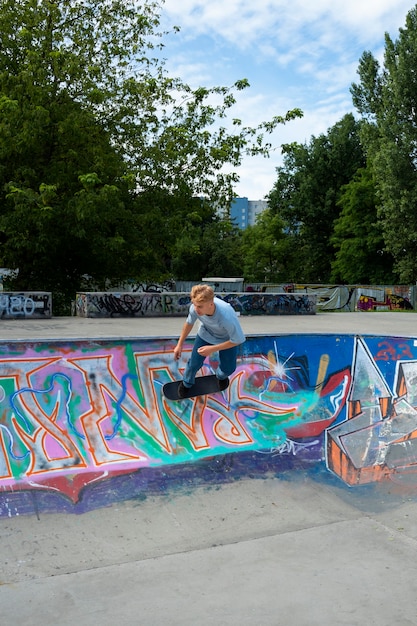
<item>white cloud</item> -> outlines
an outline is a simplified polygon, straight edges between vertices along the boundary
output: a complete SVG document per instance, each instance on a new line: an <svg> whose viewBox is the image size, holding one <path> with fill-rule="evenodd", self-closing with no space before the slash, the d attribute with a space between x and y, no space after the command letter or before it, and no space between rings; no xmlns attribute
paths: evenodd
<svg viewBox="0 0 417 626"><path fill-rule="evenodd" d="M366 50L371 50L376 58L382 58L386 30L396 40L399 28L404 26L407 13L412 7L410 0L291 0L180 0L165 0L162 17L164 25L177 24L181 29L179 35L170 38L166 48L167 66L171 74L177 75L193 86L229 85L239 78L247 77L252 86L250 90L239 93L237 105L231 116L241 118L244 124L255 126L262 121L296 107L304 110L304 118L279 127L274 133L273 142L278 148L269 159L247 158L238 172L242 181L237 187L237 193L259 200L271 190L276 177L275 170L282 162L279 145L293 141L308 142L312 135L323 133L353 108L349 88L359 78L356 73L360 56Z"/></svg>
<svg viewBox="0 0 417 626"><path fill-rule="evenodd" d="M305 111L303 118L295 120L283 126L279 126L274 133L274 141L275 149L271 153L270 158L256 157L245 157L239 171L240 181L236 187L236 193L240 196L247 196L252 200L263 199L272 189L277 177L276 168L283 165L283 159L281 149L282 144L295 142L308 144L313 136L317 137L321 134L325 133L345 115L348 111L343 102L336 99L323 101L314 109Z"/></svg>
<svg viewBox="0 0 417 626"><path fill-rule="evenodd" d="M214 0L165 0L164 13L177 21L183 29L192 30L195 35L215 33L241 47L247 46L256 40L268 36L273 36L280 41L279 47L289 44L292 48L303 37L306 30L316 34L318 40L324 35L323 45L337 43L341 29L346 32L350 31L356 39L368 41L372 38L380 38L382 32L401 26L410 7L410 0L317 0L313 2L309 0L259 0Z"/></svg>

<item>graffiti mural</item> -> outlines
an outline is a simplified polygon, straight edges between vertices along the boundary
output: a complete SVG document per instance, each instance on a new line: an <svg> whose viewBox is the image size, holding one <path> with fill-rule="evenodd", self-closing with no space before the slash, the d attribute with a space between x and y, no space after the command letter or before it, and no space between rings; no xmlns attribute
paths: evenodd
<svg viewBox="0 0 417 626"><path fill-rule="evenodd" d="M336 285L314 284L257 284L253 283L246 287L254 291L279 292L283 291L298 294L307 294L311 297L315 297L317 311L386 311L413 310L415 305L416 285Z"/></svg>
<svg viewBox="0 0 417 626"><path fill-rule="evenodd" d="M379 288L375 287L371 288L366 288L362 287L357 289L357 298L356 309L359 311L378 311L413 310L411 302L411 288L407 286L396 286L392 287Z"/></svg>
<svg viewBox="0 0 417 626"><path fill-rule="evenodd" d="M38 318L48 319L52 317L52 296L50 292L0 292L0 319L7 319Z"/></svg>
<svg viewBox="0 0 417 626"><path fill-rule="evenodd" d="M228 302L238 311L243 315L310 315L316 313L316 300L315 296L303 294L269 293L258 294L254 293L234 294L222 295L222 298Z"/></svg>
<svg viewBox="0 0 417 626"><path fill-rule="evenodd" d="M187 316L190 303L189 292L185 293L177 292L173 293L163 292L159 293L129 292L124 293L104 292L81 292L76 294L75 311L77 316L98 318L107 317L132 317ZM315 296L300 294L290 294L220 293L215 294L228 302L242 315L292 315L308 314L312 315L316 313Z"/></svg>
<svg viewBox="0 0 417 626"><path fill-rule="evenodd" d="M352 380L347 399L347 420L328 430L328 464L330 469L338 475L349 485L364 484L390 477L399 472L417 473L417 360L414 354L415 341L400 339L386 339L378 342L373 357L369 345L357 337L352 367ZM374 341L368 340L370 346Z"/></svg>
<svg viewBox="0 0 417 626"><path fill-rule="evenodd" d="M279 346L279 340L264 338L256 342L248 340L227 392L183 402L170 402L162 394L162 384L180 377L185 361L179 364L172 359L173 344L161 340L147 341L51 343L32 346L4 344L0 361L0 485L3 491L46 488L59 491L76 501L82 488L104 476L133 471L145 467L195 462L204 457L249 450L271 450L287 444L288 439L315 439L336 420L343 406L349 383L349 368L329 374L327 355L322 355L312 383L309 358ZM205 364L203 373L210 373L216 366L215 360Z"/></svg>
<svg viewBox="0 0 417 626"><path fill-rule="evenodd" d="M148 292L127 292L123 293L105 292L85 292L76 294L75 309L76 315L80 317L92 317L96 318L109 317L148 317L171 316L187 316L190 303L190 294Z"/></svg>
<svg viewBox="0 0 417 626"><path fill-rule="evenodd" d="M312 335L284 336L249 337L244 345L228 389L213 395L175 402L167 400L162 393L162 384L180 378L192 343L188 344L180 362L173 360L174 340L152 339L17 343L0 343L0 491L3 497L24 491L57 493L77 504L85 487L149 468L167 468L193 466L205 459L226 458L247 453L276 457L301 455L311 463L322 463L349 486L383 480L396 472L413 471L417 468L417 348L413 339ZM214 359L205 363L202 374L213 373L217 363Z"/></svg>

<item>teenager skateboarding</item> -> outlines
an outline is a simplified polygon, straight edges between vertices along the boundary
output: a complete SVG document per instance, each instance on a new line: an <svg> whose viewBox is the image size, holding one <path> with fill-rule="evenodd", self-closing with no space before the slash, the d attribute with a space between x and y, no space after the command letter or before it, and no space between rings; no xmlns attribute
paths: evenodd
<svg viewBox="0 0 417 626"><path fill-rule="evenodd" d="M211 286L202 284L193 286L190 296L191 302L187 318L178 341L174 349L174 356L177 361L181 357L183 345L197 320L201 322L197 333L191 355L187 363L182 381L178 381L164 385L164 394L172 399L180 399L225 390L229 384L229 377L236 369L238 346L245 341L245 336L240 325L238 317L232 306L216 296ZM205 359L215 352L219 352L219 363L214 376L200 377L196 380L196 374L202 366Z"/></svg>

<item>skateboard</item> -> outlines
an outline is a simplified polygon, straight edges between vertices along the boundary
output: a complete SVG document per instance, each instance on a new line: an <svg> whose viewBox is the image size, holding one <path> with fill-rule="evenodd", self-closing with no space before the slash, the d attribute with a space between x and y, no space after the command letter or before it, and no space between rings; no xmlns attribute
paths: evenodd
<svg viewBox="0 0 417 626"><path fill-rule="evenodd" d="M183 398L178 397L178 388L180 381L175 381L170 383L166 383L163 387L163 393L167 399L174 400L180 400L213 393L220 392L218 380L215 375L209 375L205 376L200 376L195 379L195 383L191 388L187 389L187 395Z"/></svg>

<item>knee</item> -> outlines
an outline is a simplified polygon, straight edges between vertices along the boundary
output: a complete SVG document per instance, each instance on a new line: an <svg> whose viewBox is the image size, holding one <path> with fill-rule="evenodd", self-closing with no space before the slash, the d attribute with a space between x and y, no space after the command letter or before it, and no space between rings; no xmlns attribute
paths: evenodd
<svg viewBox="0 0 417 626"><path fill-rule="evenodd" d="M220 368L223 373L227 376L229 376L235 371L236 367L236 363L220 363Z"/></svg>

